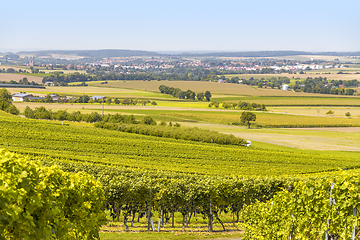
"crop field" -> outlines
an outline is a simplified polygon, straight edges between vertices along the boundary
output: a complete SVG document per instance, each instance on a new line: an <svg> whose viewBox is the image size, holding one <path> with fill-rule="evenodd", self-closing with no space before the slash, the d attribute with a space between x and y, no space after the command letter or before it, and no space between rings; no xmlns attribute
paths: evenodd
<svg viewBox="0 0 360 240"><path fill-rule="evenodd" d="M34 81L36 83L42 83L42 81L43 77L34 76L30 76L25 74L20 74L4 73L0 73L0 81L4 81L8 82L12 80L17 81L22 80L25 76L29 81L30 82Z"/></svg>
<svg viewBox="0 0 360 240"><path fill-rule="evenodd" d="M359 155L360 149L360 127L338 128L322 128L270 129L265 129L255 128L247 129L243 127L232 126L217 124L185 122L181 125L188 126L209 129L223 133L232 134L235 136L244 138L253 141L253 146L266 147L260 143L269 143L269 148L272 149L287 150L283 147L291 148L292 152L295 149L299 149L299 151L308 150L318 150L326 152L328 154L334 154L337 150L340 155L347 156L351 156L355 157ZM274 148L274 144L280 146Z"/></svg>
<svg viewBox="0 0 360 240"><path fill-rule="evenodd" d="M320 77L325 78L325 77L329 80L354 80L352 79L360 80L360 74L356 74L352 69L352 73L344 74L337 74L337 72L342 71L344 70L340 68L335 71L334 70L333 68L330 72L330 70L321 70L317 71L313 70L305 71L305 74L291 74L287 73L277 74L228 74L224 76L228 78L238 77L241 79L248 79L252 77L255 79L262 79L260 78L268 79L274 77L278 78L279 77L287 77L291 79L293 78L297 78L304 79L309 77L311 78Z"/></svg>
<svg viewBox="0 0 360 240"><path fill-rule="evenodd" d="M74 87L68 86L70 87L46 87L46 89L26 89L26 93L31 93L35 95L43 96L50 93L54 93L58 94L62 96L66 95L67 96L82 96L83 94L91 96L94 95L98 95L115 98L135 98L158 99L170 99L179 100L176 98L171 97L173 96L147 91L143 91L127 89L123 89L106 87L104 88L88 86L86 87ZM9 88L7 89L13 93L16 93L20 91L18 88Z"/></svg>
<svg viewBox="0 0 360 240"><path fill-rule="evenodd" d="M89 162L105 163L128 168L137 168L155 171L159 170L164 171L219 175L249 176L254 175L272 175L297 174L330 170L341 168L358 166L358 158L346 158L321 155L249 148L237 146L221 146L216 144L198 143L131 134L114 131L67 125L62 125L61 122L25 119L4 114L1 118L0 132L1 140L0 147L23 154L40 155L55 158Z"/></svg>
<svg viewBox="0 0 360 240"><path fill-rule="evenodd" d="M221 83L214 82L192 81L108 81L108 84L101 84L101 82L89 82L88 84L91 86L105 87L122 88L135 89L137 90L159 92L159 86L164 85L172 87L179 88L185 91L189 89L195 92L201 92L210 91L211 93L220 94L244 95L247 96L322 96L319 94L314 94L299 92L284 91L276 89L271 89L259 88L241 84Z"/></svg>
<svg viewBox="0 0 360 240"><path fill-rule="evenodd" d="M325 106L360 106L360 97L355 97L337 96L331 95L323 94L320 96L298 97L272 97L260 96L262 97L256 96L243 96L245 97L237 96L220 96L219 98L215 97L212 100L220 102L224 101L233 102L244 101L249 102L253 102L259 104L264 104L267 106L320 106L318 107Z"/></svg>
<svg viewBox="0 0 360 240"><path fill-rule="evenodd" d="M352 118L359 118L360 116L360 108L358 107L338 107L334 106L330 107L289 107L284 106L280 107L268 107L267 110L268 110L275 113L283 113L299 115L318 116L325 116L328 111L330 110L334 111L334 112L333 116L344 117L347 112L350 112Z"/></svg>

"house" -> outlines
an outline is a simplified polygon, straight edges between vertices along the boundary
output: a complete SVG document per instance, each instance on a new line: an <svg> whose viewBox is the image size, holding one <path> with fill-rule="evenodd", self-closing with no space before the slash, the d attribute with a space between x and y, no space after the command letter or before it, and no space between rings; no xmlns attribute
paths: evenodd
<svg viewBox="0 0 360 240"><path fill-rule="evenodd" d="M12 96L12 101L24 101L25 98L32 97L32 94L23 93L19 93Z"/></svg>
<svg viewBox="0 0 360 240"><path fill-rule="evenodd" d="M89 98L92 99L94 101L100 100L106 98L103 96L93 96Z"/></svg>
<svg viewBox="0 0 360 240"><path fill-rule="evenodd" d="M56 94L50 94L50 98L51 97L53 101L57 101L62 98L60 97L62 96L60 96Z"/></svg>

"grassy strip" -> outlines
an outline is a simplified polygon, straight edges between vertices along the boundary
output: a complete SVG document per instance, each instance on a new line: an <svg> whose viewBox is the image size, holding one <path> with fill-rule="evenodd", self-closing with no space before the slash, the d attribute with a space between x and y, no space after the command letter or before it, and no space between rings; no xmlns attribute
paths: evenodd
<svg viewBox="0 0 360 240"><path fill-rule="evenodd" d="M106 232L104 231L100 233L100 240L115 240L119 239L132 240L137 240L144 239L153 240L170 239L168 240L175 239L209 239L220 238L239 239L244 235L238 232L234 233L229 232L217 233L207 233L203 232L199 233L189 232L169 232L165 233L163 232L132 232L124 233L126 232Z"/></svg>

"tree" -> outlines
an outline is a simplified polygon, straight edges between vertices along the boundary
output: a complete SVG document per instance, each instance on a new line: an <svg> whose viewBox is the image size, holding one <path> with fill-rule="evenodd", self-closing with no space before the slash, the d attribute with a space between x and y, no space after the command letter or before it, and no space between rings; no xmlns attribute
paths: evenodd
<svg viewBox="0 0 360 240"><path fill-rule="evenodd" d="M326 111L326 115L333 115L334 113L334 111L330 110L327 112Z"/></svg>
<svg viewBox="0 0 360 240"><path fill-rule="evenodd" d="M50 94L47 94L45 98L45 102L48 103L52 103L53 101L52 96L51 98Z"/></svg>
<svg viewBox="0 0 360 240"><path fill-rule="evenodd" d="M1 88L3 89L0 89L0 101L5 101L10 103L12 99L11 93L5 88Z"/></svg>
<svg viewBox="0 0 360 240"><path fill-rule="evenodd" d="M115 98L114 101L114 103L118 105L119 103L120 105L120 100L117 98Z"/></svg>
<svg viewBox="0 0 360 240"><path fill-rule="evenodd" d="M351 117L351 113L350 112L346 112L348 113L345 113L345 116L349 118Z"/></svg>
<svg viewBox="0 0 360 240"><path fill-rule="evenodd" d="M205 92L205 97L207 101L210 101L210 99L212 96L210 92L208 91Z"/></svg>
<svg viewBox="0 0 360 240"><path fill-rule="evenodd" d="M151 105L156 106L157 104L154 100L153 102L152 100Z"/></svg>
<svg viewBox="0 0 360 240"><path fill-rule="evenodd" d="M251 112L243 112L240 118L241 123L245 125L245 124L248 125L249 130L250 128L251 123L249 122L256 121L256 114L255 114Z"/></svg>
<svg viewBox="0 0 360 240"><path fill-rule="evenodd" d="M199 93L198 92L196 96L199 101L203 101L204 97L204 93L202 92Z"/></svg>
<svg viewBox="0 0 360 240"><path fill-rule="evenodd" d="M156 121L153 120L150 116L146 116L145 118L144 116L143 122L144 124L149 125L156 125Z"/></svg>

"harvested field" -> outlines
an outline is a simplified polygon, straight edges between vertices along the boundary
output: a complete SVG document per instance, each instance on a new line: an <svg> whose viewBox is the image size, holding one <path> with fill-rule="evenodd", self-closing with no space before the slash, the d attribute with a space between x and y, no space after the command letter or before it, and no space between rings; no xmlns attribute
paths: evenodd
<svg viewBox="0 0 360 240"><path fill-rule="evenodd" d="M211 93L222 94L244 95L249 96L320 96L324 97L324 94L315 94L298 92L284 91L276 89L269 89L261 88L261 89L242 84L220 83L215 82L193 81L142 81L109 81L105 86L99 82L89 82L88 84L92 86L104 87L123 88L152 91L159 92L159 86L164 85L172 87L179 88L185 91L189 89L195 92L201 92L210 91Z"/></svg>
<svg viewBox="0 0 360 240"><path fill-rule="evenodd" d="M34 81L36 83L40 83L41 85L43 77L31 76L18 74L4 73L0 73L0 81L4 81L9 82L12 80L17 81L24 78L25 76L28 80L30 82Z"/></svg>
<svg viewBox="0 0 360 240"><path fill-rule="evenodd" d="M360 74L351 73L347 74L337 74L337 72L342 71L344 70L340 68L336 69L336 73L333 69L327 71L325 70L321 70L322 72L309 71L305 71L305 74L290 74L286 73L278 74L230 74L224 75L228 78L239 77L237 78L244 79L248 79L252 77L255 79L262 79L260 78L269 79L273 77L279 78L277 77L287 77L291 79L294 78L299 78L304 79L308 77L312 78L321 77L325 77L329 80L351 80L355 79L360 80Z"/></svg>

